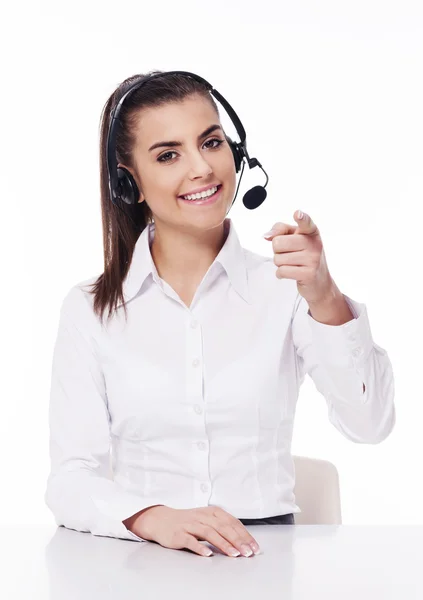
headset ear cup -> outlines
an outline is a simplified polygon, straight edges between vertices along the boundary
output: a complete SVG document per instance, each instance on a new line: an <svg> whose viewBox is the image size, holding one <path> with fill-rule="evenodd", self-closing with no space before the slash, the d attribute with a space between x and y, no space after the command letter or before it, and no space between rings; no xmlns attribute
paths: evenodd
<svg viewBox="0 0 423 600"><path fill-rule="evenodd" d="M117 171L118 177L119 195L122 201L123 201L127 204L133 205L137 203L139 198L139 190L134 178L130 172L124 167L118 167Z"/></svg>
<svg viewBox="0 0 423 600"><path fill-rule="evenodd" d="M237 144L227 135L225 135L227 141L231 149L234 159L236 171L238 173L240 169L242 161L242 157L239 149Z"/></svg>

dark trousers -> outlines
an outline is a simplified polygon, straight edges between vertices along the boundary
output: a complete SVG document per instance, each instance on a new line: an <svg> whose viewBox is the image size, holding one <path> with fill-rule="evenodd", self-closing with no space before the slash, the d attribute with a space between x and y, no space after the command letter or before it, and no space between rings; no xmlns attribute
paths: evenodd
<svg viewBox="0 0 423 600"><path fill-rule="evenodd" d="M271 517L255 519L238 519L245 525L253 525L276 524L289 524L294 525L295 523L294 513L279 515Z"/></svg>

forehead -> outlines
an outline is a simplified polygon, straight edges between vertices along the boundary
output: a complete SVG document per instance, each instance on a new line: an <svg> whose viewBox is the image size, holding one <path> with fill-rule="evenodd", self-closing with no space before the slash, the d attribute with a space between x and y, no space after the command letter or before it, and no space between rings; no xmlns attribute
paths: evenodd
<svg viewBox="0 0 423 600"><path fill-rule="evenodd" d="M195 137L209 125L220 122L215 110L210 101L198 95L192 95L182 100L169 102L160 106L143 108L136 119L136 134L139 145L145 148L160 140L178 140L182 141L191 137Z"/></svg>

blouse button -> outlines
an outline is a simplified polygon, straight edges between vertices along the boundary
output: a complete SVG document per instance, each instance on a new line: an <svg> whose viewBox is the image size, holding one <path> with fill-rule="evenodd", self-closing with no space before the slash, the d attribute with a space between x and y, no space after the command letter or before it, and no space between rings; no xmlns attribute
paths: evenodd
<svg viewBox="0 0 423 600"><path fill-rule="evenodd" d="M194 359L192 363L193 368L194 367L197 367L200 363L199 359L197 358L198 359Z"/></svg>
<svg viewBox="0 0 423 600"><path fill-rule="evenodd" d="M206 446L207 445L203 442L198 442L197 445L198 449L201 450L205 450Z"/></svg>
<svg viewBox="0 0 423 600"><path fill-rule="evenodd" d="M200 488L202 492L207 492L208 490L208 485L203 483L204 484L201 484Z"/></svg>
<svg viewBox="0 0 423 600"><path fill-rule="evenodd" d="M195 405L194 409L197 414L202 414L202 407L199 405Z"/></svg>
<svg viewBox="0 0 423 600"><path fill-rule="evenodd" d="M198 323L198 321L197 320L193 320L192 322L191 320L191 326L193 329L197 327Z"/></svg>

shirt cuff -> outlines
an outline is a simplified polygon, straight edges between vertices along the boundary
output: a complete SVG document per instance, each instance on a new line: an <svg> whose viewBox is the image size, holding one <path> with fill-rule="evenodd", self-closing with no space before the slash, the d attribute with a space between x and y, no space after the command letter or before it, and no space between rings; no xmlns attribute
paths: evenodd
<svg viewBox="0 0 423 600"><path fill-rule="evenodd" d="M313 346L322 364L344 368L359 369L365 364L373 347L373 342L366 305L358 302L343 294L344 297L354 316L352 320L341 325L328 325L315 320L311 315L310 309L307 311L308 319L312 334Z"/></svg>
<svg viewBox="0 0 423 600"><path fill-rule="evenodd" d="M128 530L124 524L123 521L145 508L156 505L161 505L161 502L154 502L150 500L148 503L143 503L143 499L123 490L106 500L92 495L92 499L104 519L109 523L110 533L113 537L139 541L148 541Z"/></svg>

